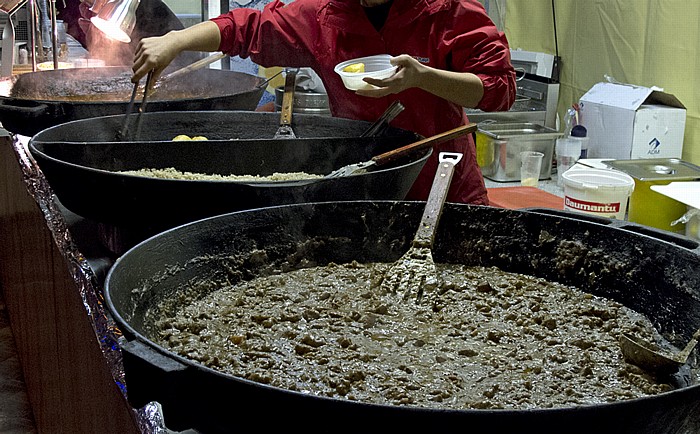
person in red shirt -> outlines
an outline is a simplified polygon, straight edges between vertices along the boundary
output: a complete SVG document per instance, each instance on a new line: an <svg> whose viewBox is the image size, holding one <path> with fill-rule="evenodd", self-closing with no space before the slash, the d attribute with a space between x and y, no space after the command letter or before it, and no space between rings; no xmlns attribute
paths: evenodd
<svg viewBox="0 0 700 434"><path fill-rule="evenodd" d="M401 101L406 109L392 122L392 126L407 129L427 137L446 131L468 122L464 107L490 111L509 110L515 99L515 75L506 38L495 26L477 0L296 0L288 4L275 0L262 9L240 8L183 30L172 31L160 37L146 38L140 41L135 56L132 81L137 82L152 69L157 78L176 55L184 51L219 51L249 59L261 66L310 67L320 76L327 91L332 116L374 122L395 99ZM408 194L406 200L426 200L437 166L438 153L444 151L464 153L463 162L457 166L447 200L456 203L488 204L484 181L476 161L475 145L471 136L438 145ZM400 67L391 78L369 81L378 89L353 91L345 88L340 77L334 71L334 66L342 61L377 54L390 54L392 63Z"/></svg>

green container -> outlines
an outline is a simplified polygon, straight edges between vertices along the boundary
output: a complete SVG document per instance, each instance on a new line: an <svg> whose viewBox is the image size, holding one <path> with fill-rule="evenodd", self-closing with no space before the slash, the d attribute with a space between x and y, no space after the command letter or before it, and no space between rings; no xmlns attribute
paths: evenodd
<svg viewBox="0 0 700 434"><path fill-rule="evenodd" d="M635 179L635 187L630 199L628 210L628 220L637 223L672 232L685 233L685 225L681 224L671 225L673 221L684 215L687 210L686 205L657 192L651 189L651 185L665 185L675 181L691 181L700 179L700 167L679 159L672 158L668 159L650 159L618 160L606 161L605 164L615 169L625 172Z"/></svg>

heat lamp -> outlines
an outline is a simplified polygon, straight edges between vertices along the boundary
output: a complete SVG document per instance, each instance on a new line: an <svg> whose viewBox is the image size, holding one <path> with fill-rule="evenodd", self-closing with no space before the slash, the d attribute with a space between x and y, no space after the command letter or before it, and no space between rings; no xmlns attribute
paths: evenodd
<svg viewBox="0 0 700 434"><path fill-rule="evenodd" d="M117 40L126 43L132 42L130 35L135 25L136 19L135 12L141 0L110 0L105 3L100 2L96 2L90 10L98 14L91 18L91 23L111 39ZM99 11L94 9L100 3Z"/></svg>

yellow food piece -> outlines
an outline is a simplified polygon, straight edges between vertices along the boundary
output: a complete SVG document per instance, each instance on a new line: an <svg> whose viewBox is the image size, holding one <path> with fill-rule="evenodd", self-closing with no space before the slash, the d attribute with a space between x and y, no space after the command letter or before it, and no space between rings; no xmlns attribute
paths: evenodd
<svg viewBox="0 0 700 434"><path fill-rule="evenodd" d="M208 140L208 138L204 136L195 136L191 137L186 135L178 135L171 140L174 141L204 141Z"/></svg>
<svg viewBox="0 0 700 434"><path fill-rule="evenodd" d="M364 73L365 71L365 64L363 63L355 63L349 65L344 68L343 69L344 72L355 73Z"/></svg>

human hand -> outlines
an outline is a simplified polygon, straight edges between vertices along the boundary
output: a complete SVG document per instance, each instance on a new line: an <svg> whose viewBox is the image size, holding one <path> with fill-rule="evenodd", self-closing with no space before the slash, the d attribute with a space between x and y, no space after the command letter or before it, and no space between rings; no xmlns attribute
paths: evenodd
<svg viewBox="0 0 700 434"><path fill-rule="evenodd" d="M134 73L131 79L132 83L138 83L140 79L151 71L153 71L152 81L155 82L160 76L163 71L173 60L180 52L173 40L173 31L162 36L145 38L140 41L137 48L132 69Z"/></svg>
<svg viewBox="0 0 700 434"><path fill-rule="evenodd" d="M364 81L377 87L377 88L356 90L356 94L363 96L379 98L392 94L398 93L413 87L419 87L419 79L422 69L426 67L409 55L404 54L390 59L391 64L398 66L397 72L393 75L385 79L375 79L368 77L364 78Z"/></svg>

